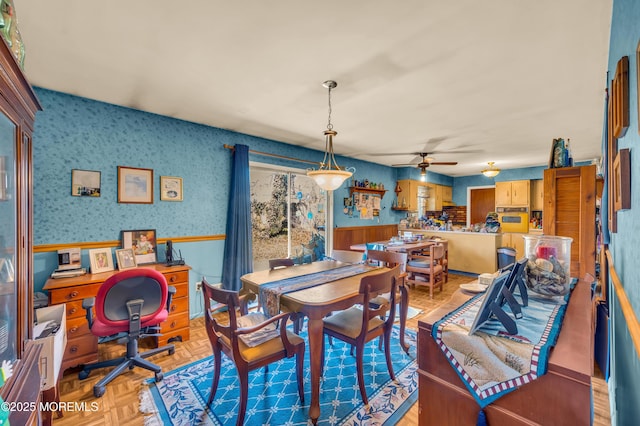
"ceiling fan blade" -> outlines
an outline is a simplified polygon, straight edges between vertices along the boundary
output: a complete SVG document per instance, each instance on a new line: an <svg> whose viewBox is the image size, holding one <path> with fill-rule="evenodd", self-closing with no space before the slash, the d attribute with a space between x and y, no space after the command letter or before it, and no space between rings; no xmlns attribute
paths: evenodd
<svg viewBox="0 0 640 426"><path fill-rule="evenodd" d="M416 166L419 164L417 163L405 163L403 164L392 164L392 167L407 167Z"/></svg>
<svg viewBox="0 0 640 426"><path fill-rule="evenodd" d="M457 162L431 162L428 164L433 165L456 165L459 163Z"/></svg>

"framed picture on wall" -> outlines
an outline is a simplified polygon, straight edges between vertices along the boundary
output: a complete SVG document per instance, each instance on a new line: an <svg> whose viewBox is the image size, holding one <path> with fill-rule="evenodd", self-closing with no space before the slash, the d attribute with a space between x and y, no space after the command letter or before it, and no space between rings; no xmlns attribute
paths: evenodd
<svg viewBox="0 0 640 426"><path fill-rule="evenodd" d="M131 269L137 267L134 253L132 248L128 248L126 249L122 249L116 250L116 254L118 270L122 270Z"/></svg>
<svg viewBox="0 0 640 426"><path fill-rule="evenodd" d="M139 265L153 263L157 263L157 254L156 245L157 247L156 233L155 229L147 229L143 230L130 230L122 231L122 249L132 249L136 264Z"/></svg>
<svg viewBox="0 0 640 426"><path fill-rule="evenodd" d="M183 185L182 178L178 177L168 176L160 176L160 199L164 201L183 201Z"/></svg>
<svg viewBox="0 0 640 426"><path fill-rule="evenodd" d="M118 203L136 203L149 204L153 203L153 170L149 169L137 168L118 166Z"/></svg>
<svg viewBox="0 0 640 426"><path fill-rule="evenodd" d="M72 182L71 195L80 197L84 196L95 197L100 197L101 193L101 172L88 170L72 169Z"/></svg>
<svg viewBox="0 0 640 426"><path fill-rule="evenodd" d="M91 272L93 274L110 271L114 270L113 260L111 250L110 248L102 248L98 249L93 249L89 250L89 256L90 260Z"/></svg>

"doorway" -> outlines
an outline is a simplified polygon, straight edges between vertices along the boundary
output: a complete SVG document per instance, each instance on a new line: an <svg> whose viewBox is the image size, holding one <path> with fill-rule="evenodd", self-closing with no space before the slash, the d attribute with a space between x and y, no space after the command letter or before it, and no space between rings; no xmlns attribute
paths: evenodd
<svg viewBox="0 0 640 426"><path fill-rule="evenodd" d="M477 223L485 223L487 213L495 211L495 186L489 187L468 187L468 199L467 226L472 226Z"/></svg>

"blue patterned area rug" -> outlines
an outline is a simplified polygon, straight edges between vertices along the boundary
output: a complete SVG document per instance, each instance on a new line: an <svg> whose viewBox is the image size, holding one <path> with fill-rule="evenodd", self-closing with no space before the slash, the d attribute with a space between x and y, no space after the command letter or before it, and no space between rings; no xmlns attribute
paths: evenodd
<svg viewBox="0 0 640 426"><path fill-rule="evenodd" d="M321 414L317 424L324 425L394 425L418 399L418 377L415 353L416 339L414 332L407 331L406 341L412 348L408 356L399 346L397 327L394 328L391 344L396 382L390 380L383 351L378 350L378 339L367 344L364 357L365 365L364 372L369 405L364 407L357 382L355 357L350 355L350 346L334 338L333 347L326 343L325 368L320 390L320 402ZM239 400L239 384L236 370L232 362L223 354L220 382L215 398L209 408L205 405L209 395L213 371L212 356L166 373L162 382L156 383L150 378L141 393L141 411L146 414L145 425L235 425ZM298 399L294 358L269 365L268 374L261 369L250 372L249 393L245 425L306 425L311 423L308 417L309 404L311 399L308 347L305 353L305 405ZM306 338L306 330L301 333Z"/></svg>

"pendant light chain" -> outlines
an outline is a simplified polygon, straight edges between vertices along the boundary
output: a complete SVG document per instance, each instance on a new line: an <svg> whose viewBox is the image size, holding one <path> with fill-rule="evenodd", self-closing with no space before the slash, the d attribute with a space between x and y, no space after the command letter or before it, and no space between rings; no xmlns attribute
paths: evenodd
<svg viewBox="0 0 640 426"><path fill-rule="evenodd" d="M327 128L328 130L332 130L333 129L333 125L331 122L332 105L331 104L331 91L333 87L329 85L328 90L328 121Z"/></svg>

